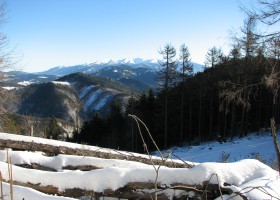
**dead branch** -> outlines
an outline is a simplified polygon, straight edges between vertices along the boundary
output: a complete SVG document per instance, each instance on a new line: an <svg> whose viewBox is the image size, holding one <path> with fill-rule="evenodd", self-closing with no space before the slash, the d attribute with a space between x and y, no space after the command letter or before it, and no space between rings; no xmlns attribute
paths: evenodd
<svg viewBox="0 0 280 200"><path fill-rule="evenodd" d="M280 174L280 152L279 145L277 139L276 131L275 122L274 118L271 118L271 127L273 139L275 150L275 151L277 155L278 165L278 170Z"/></svg>

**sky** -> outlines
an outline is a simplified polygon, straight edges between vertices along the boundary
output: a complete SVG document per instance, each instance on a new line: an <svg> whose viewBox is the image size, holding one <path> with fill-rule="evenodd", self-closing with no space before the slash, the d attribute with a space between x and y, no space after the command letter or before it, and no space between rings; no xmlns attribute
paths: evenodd
<svg viewBox="0 0 280 200"><path fill-rule="evenodd" d="M52 67L61 66L70 66L78 64L92 63L97 61L116 60L128 58L160 59L161 55L157 52L165 45L171 43L177 50L177 56L179 52L179 47L184 43L189 49L192 61L203 65L207 50L215 46L220 47L226 53L230 47L230 32L238 30L242 25L246 15L240 10L241 0L39 0L8 0L7 4L6 23L2 30L9 39L9 47L14 49L20 59L17 63L23 71L32 72L43 71Z"/></svg>

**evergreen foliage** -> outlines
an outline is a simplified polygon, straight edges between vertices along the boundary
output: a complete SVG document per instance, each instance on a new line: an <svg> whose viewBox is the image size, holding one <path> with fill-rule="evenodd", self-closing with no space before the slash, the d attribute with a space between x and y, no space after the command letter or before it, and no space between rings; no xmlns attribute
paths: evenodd
<svg viewBox="0 0 280 200"><path fill-rule="evenodd" d="M49 121L48 127L46 129L46 137L49 138L54 139L58 139L59 137L60 135L61 137L62 131L62 130L60 126L59 126L57 121L55 117L52 117Z"/></svg>

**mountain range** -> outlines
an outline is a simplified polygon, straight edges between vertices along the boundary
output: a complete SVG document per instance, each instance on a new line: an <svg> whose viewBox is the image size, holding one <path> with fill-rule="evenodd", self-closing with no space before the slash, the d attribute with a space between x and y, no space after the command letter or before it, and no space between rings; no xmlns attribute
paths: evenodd
<svg viewBox="0 0 280 200"><path fill-rule="evenodd" d="M150 89L155 89L158 87L156 79L158 70L160 65L158 60L145 60L139 58L135 59L125 59L117 61L100 62L64 67L55 67L43 72L34 73L30 73L14 71L4 73L0 82L0 86L13 95L13 101L9 100L3 104L7 111L16 113L22 115L28 115L38 117L49 117L54 116L67 121L76 122L78 118L85 120L89 119L94 113L99 112L105 114L109 112L111 103L116 100L125 103L127 99L132 93L137 94L137 93L146 92ZM203 66L194 63L194 72L201 71Z"/></svg>
<svg viewBox="0 0 280 200"><path fill-rule="evenodd" d="M80 72L88 74L95 73L96 73L100 70L108 67L112 67L125 66L133 68L148 68L151 70L155 70L155 71L159 70L160 66L161 60L151 59L147 59L137 58L129 59L125 58L127 59L116 60L112 60L99 62L96 62L88 64L82 64L71 66L62 66L54 67L48 70L40 72L35 73L41 75L55 75L60 76L67 75L73 73ZM199 64L195 63L191 63L193 64L194 72L195 73L203 70L203 66ZM180 63L178 63L179 65L180 67Z"/></svg>

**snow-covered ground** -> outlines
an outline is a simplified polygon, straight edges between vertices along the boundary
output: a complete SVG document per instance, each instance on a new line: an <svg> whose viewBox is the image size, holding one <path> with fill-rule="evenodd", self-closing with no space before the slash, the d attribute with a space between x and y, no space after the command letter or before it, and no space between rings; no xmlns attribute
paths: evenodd
<svg viewBox="0 0 280 200"><path fill-rule="evenodd" d="M222 142L215 141L202 143L201 145L196 146L192 146L174 147L167 150L171 152L182 159L193 162L232 162L244 159L258 159L264 162L268 165L273 166L277 161L277 157L275 152L274 147L273 141L271 133L267 132L261 132L259 135L252 133L246 137L240 138L234 138L232 141ZM279 144L280 142L280 134L278 137Z"/></svg>
<svg viewBox="0 0 280 200"><path fill-rule="evenodd" d="M237 200L242 199L237 193L240 192L249 199L280 199L280 178L279 173L268 166L254 159L243 159L250 157L252 152L258 152L261 158L275 158L274 149L272 141L272 137L268 134L263 134L256 137L252 136L221 144L216 142L189 148L173 148L174 153L184 159L203 163L195 163L194 168L174 168L160 167L158 181L159 184L168 186L172 184L179 183L189 185L201 185L206 181L228 188L235 192L231 195L223 195L223 197L217 199L233 199ZM52 185L62 191L68 188L82 188L86 190L93 190L97 192L102 192L107 189L116 190L132 182L154 182L156 175L153 166L141 163L123 160L96 158L92 157L68 155L59 155L50 157L41 152L13 151L9 149L8 154L11 158L13 166L13 180L17 182L27 182L44 186ZM68 146L74 148L85 148L116 153L116 151L94 147L38 138L6 134L0 132L0 139L11 139L21 141L29 141L37 143L48 144L56 146ZM72 199L74 198L52 196L41 193L32 189L19 186L14 186L14 200L57 199ZM7 160L7 150L0 150L0 168L2 175L5 180L9 179L8 167ZM23 168L15 165L24 164L31 164L36 163L56 170L55 172L30 169ZM91 171L69 170L63 168L70 165L73 166L88 165L92 165L99 168ZM5 183L3 188L4 192L4 199L10 199L9 185ZM174 190L165 190L171 200L174 196ZM224 151L228 155L228 160L221 160ZM195 191L188 193L189 197L195 195ZM219 161L230 161L227 163L223 163ZM205 161L216 161L214 162L203 162ZM121 152L123 155L127 152ZM138 153L134 156L140 156Z"/></svg>

